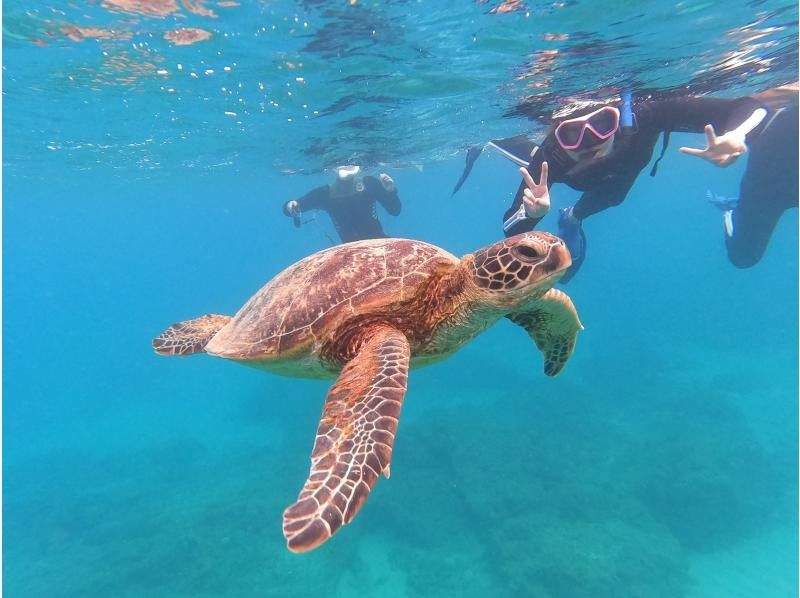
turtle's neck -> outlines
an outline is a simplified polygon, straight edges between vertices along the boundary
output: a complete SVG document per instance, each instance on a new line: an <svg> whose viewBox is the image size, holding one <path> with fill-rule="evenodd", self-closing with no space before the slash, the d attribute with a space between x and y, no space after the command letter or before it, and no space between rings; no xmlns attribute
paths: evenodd
<svg viewBox="0 0 800 598"><path fill-rule="evenodd" d="M480 300L469 279L470 274L463 260L471 257L462 258L458 266L450 272L431 282L424 295L422 309L428 316L430 324L430 334L426 349L432 353L452 353L502 317L503 313L487 305Z"/></svg>

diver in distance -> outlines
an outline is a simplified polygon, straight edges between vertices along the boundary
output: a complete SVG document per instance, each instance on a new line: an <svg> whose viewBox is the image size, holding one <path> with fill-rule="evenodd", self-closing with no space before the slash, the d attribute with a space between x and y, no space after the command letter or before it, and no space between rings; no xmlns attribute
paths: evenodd
<svg viewBox="0 0 800 598"><path fill-rule="evenodd" d="M758 263L764 254L775 227L781 216L788 208L798 208L798 83L791 84L763 92L752 97L760 102L764 111L763 124L757 132L748 136L749 156L745 172L741 180L739 198L724 198L707 191L708 199L724 212L725 239L728 257L731 263L738 268L749 268ZM700 149L682 148L683 152L715 161L715 156ZM706 131L709 146L713 145L714 128Z"/></svg>
<svg viewBox="0 0 800 598"><path fill-rule="evenodd" d="M376 214L376 202L380 203L389 214L396 216L401 212L401 204L394 181L388 174L382 173L377 177L369 176L360 176L360 166L343 166L336 169L336 178L333 183L317 187L298 199L287 201L283 206L284 214L291 217L296 227L300 227L302 223L301 214L311 210L322 210L327 212L340 238L343 243L357 240L387 237Z"/></svg>
<svg viewBox="0 0 800 598"><path fill-rule="evenodd" d="M549 164L548 188L554 183L564 183L583 193L575 205L560 210L558 234L566 243L572 254L573 265L560 281L568 282L582 264L586 253L586 241L582 226L583 219L623 202L640 172L648 165L660 134L664 134L662 150L651 171L654 176L658 163L666 150L670 132L703 132L708 124L726 133L714 139L714 143L705 150L707 157L738 155L746 151L745 136L752 131L759 132L763 124L754 114L763 106L756 98L723 99L700 97L687 97L671 99L644 99L634 103L631 94L625 93L616 101L584 106L567 114L557 113L541 146L532 142L520 143L520 137L513 138L516 147L510 147L507 140L494 140L491 144L515 156L514 162L521 163L533 178L541 175L545 161ZM523 201L528 184L524 180L504 216L504 234L510 236L532 230L541 218L531 216ZM468 160L466 171L472 167Z"/></svg>

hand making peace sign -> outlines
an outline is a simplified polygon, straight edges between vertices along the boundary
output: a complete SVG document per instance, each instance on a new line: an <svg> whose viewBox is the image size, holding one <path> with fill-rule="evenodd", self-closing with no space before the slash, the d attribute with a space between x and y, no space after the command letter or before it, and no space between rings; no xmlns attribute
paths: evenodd
<svg viewBox="0 0 800 598"><path fill-rule="evenodd" d="M547 183L548 171L548 165L546 161L541 164L540 180L537 185L526 168L521 167L520 171L526 184L522 199L527 217L534 219L539 219L546 215L550 208L550 203L549 192Z"/></svg>

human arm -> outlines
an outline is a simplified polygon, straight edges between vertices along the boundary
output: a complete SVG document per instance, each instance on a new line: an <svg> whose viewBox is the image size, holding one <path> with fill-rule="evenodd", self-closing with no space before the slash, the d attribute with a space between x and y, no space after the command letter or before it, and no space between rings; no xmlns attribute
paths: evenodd
<svg viewBox="0 0 800 598"><path fill-rule="evenodd" d="M624 200L635 182L639 172L638 169L630 168L611 179L595 185L584 192L574 206L572 214L576 219L581 220L606 209L621 204Z"/></svg>
<svg viewBox="0 0 800 598"><path fill-rule="evenodd" d="M376 197L377 200L390 215L396 216L400 214L402 208L394 181L388 174L381 173L378 179L374 185Z"/></svg>
<svg viewBox="0 0 800 598"><path fill-rule="evenodd" d="M299 216L300 213L315 209L325 209L329 198L328 186L321 186L311 191L298 199L288 201L283 204L283 211L285 215L293 217Z"/></svg>
<svg viewBox="0 0 800 598"><path fill-rule="evenodd" d="M706 125L710 124L718 131L729 131L742 123L756 110L763 106L758 100L748 97L734 99L689 96L662 100L651 100L643 102L640 109L637 108L637 124L659 131L703 133Z"/></svg>
<svg viewBox="0 0 800 598"><path fill-rule="evenodd" d="M703 151L685 147L680 149L683 153L701 156L720 166L726 166L734 162L738 156L747 151L745 143L746 135L759 125L766 113L759 101L749 97L734 99L699 97L685 97L676 99L650 101L643 103L641 124L659 131L706 132L707 146ZM717 136L715 131L723 131L722 135Z"/></svg>

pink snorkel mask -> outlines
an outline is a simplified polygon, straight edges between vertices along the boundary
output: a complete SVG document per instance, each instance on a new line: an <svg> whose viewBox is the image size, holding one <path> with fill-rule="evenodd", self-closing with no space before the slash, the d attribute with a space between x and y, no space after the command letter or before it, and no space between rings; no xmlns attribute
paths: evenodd
<svg viewBox="0 0 800 598"><path fill-rule="evenodd" d="M561 147L565 150L579 150L582 144L587 147L593 147L598 143L583 143L587 128L598 142L602 142L613 136L619 130L620 113L617 108L610 106L605 106L586 115L562 121L555 129L555 137Z"/></svg>

